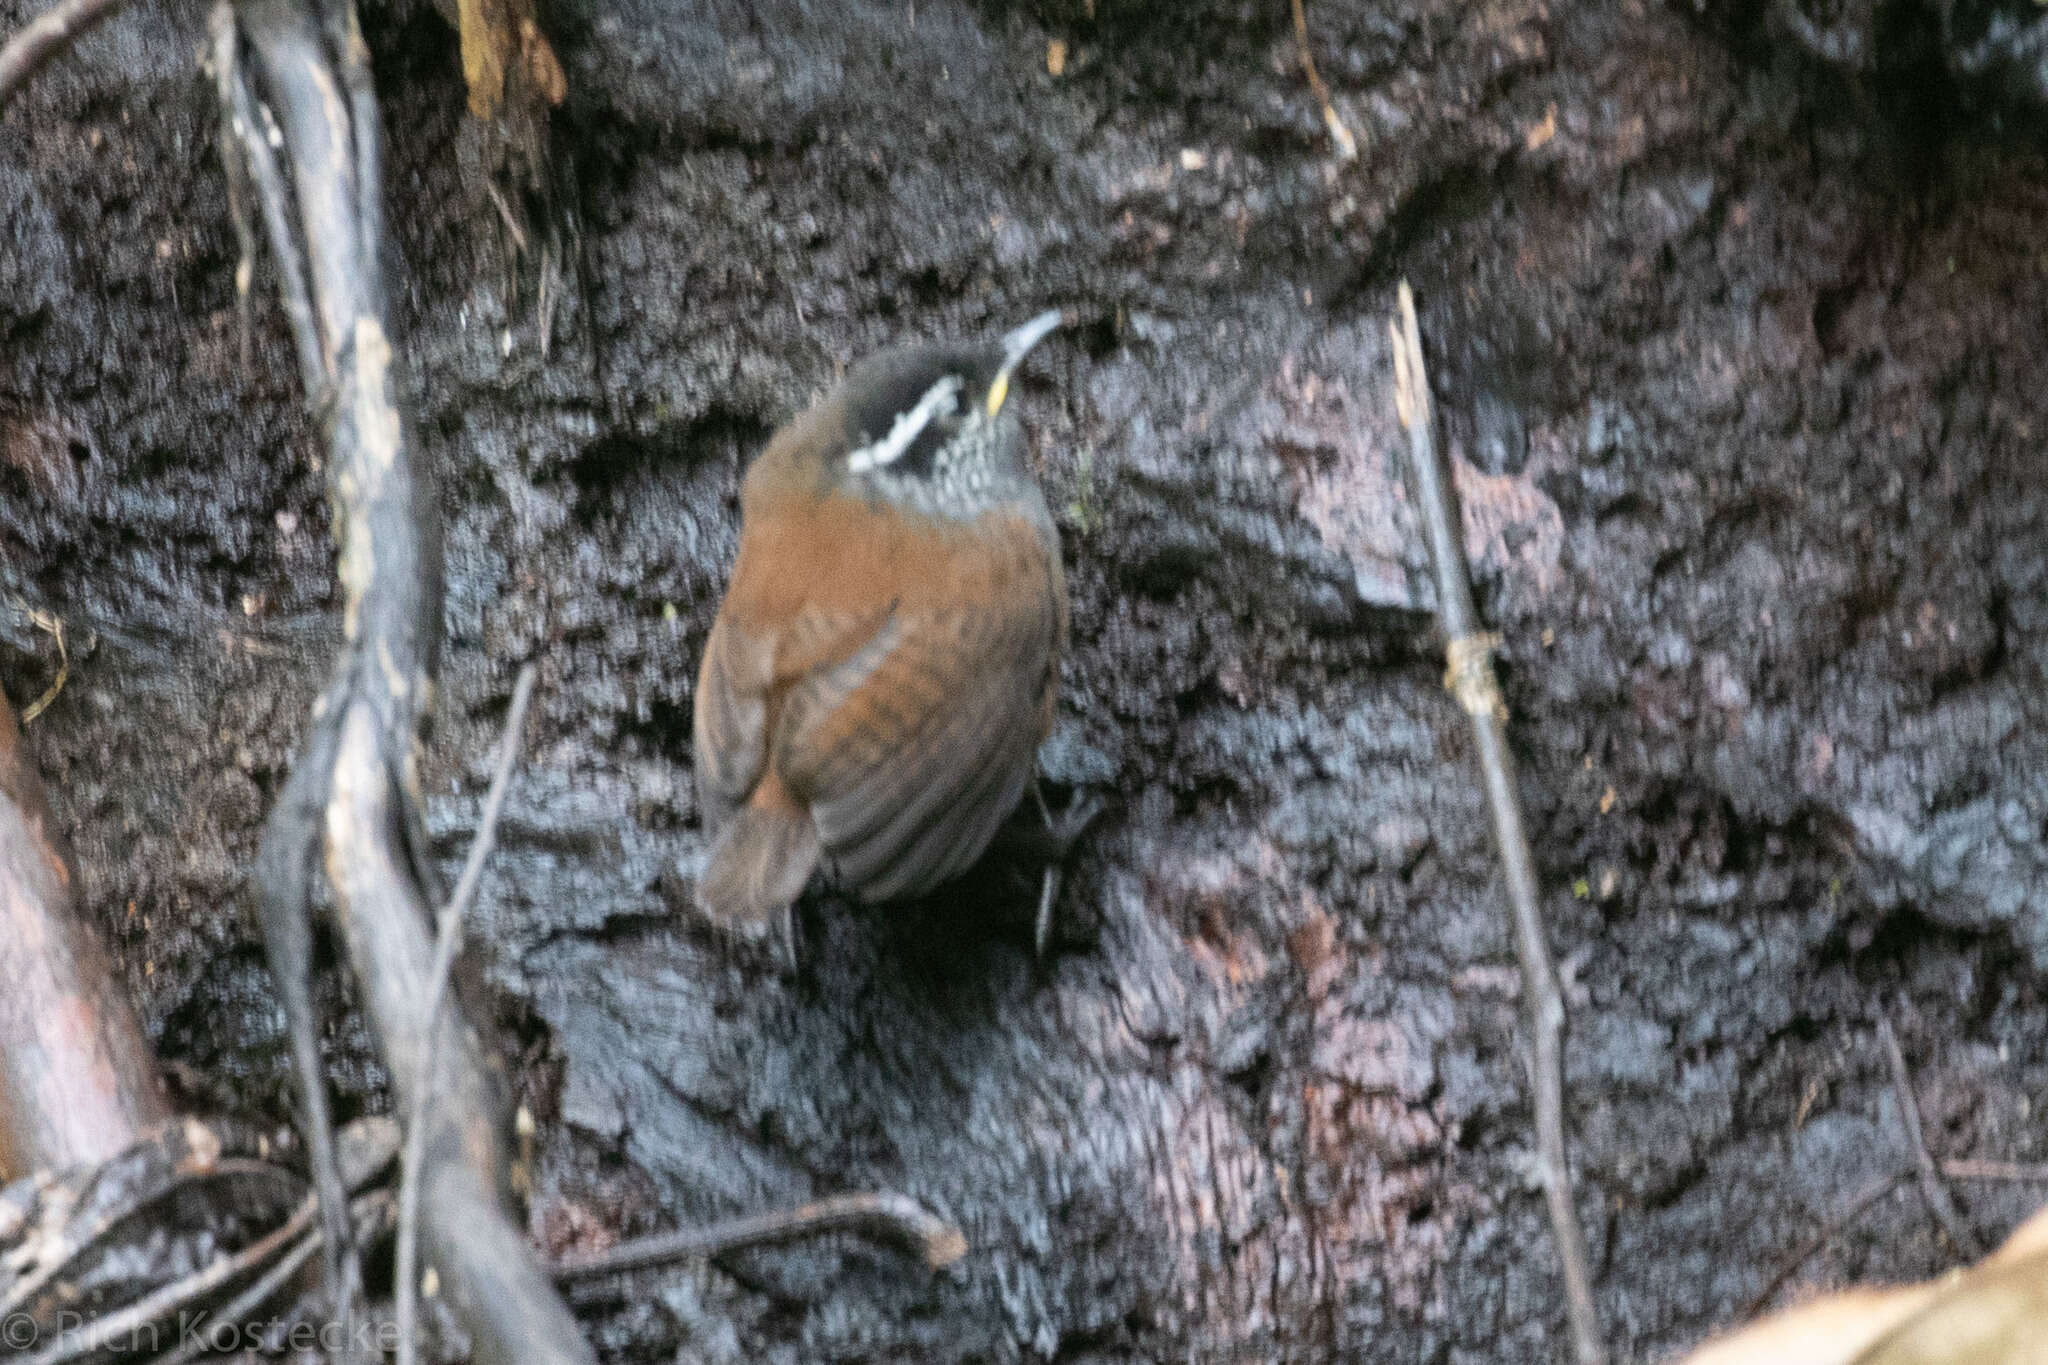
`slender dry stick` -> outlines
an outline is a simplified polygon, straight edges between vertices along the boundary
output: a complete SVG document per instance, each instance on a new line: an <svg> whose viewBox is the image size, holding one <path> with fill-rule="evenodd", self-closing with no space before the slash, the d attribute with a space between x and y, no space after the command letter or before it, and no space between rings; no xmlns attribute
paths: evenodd
<svg viewBox="0 0 2048 1365"><path fill-rule="evenodd" d="M398 1215L395 1280L398 1365L416 1365L418 1294L417 1247L421 1168L426 1151L427 1115L433 1103L440 1019L453 967L462 939L462 922L479 887L482 870L494 844L497 827L519 751L520 738L538 674L530 662L518 674L491 781L475 835L456 887L437 916L437 943L432 968L419 1065L419 1090L404 1148Z"/></svg>
<svg viewBox="0 0 2048 1365"><path fill-rule="evenodd" d="M1336 110L1330 90L1320 74L1312 53L1303 0L1291 0L1292 14L1298 48L1305 75L1318 102L1324 122L1341 159L1347 161L1357 157L1357 141Z"/></svg>
<svg viewBox="0 0 2048 1365"><path fill-rule="evenodd" d="M1940 1172L1949 1180L1965 1180L2018 1183L2048 1183L2048 1163L2029 1163L1981 1159L1952 1158L1939 1161Z"/></svg>
<svg viewBox="0 0 2048 1365"><path fill-rule="evenodd" d="M236 1328L275 1294L310 1261L322 1246L323 1236L318 1226L313 1226L304 1237L260 1277L212 1316L214 1321ZM170 1352L151 1361L149 1365L183 1365L203 1354L213 1354L208 1332L202 1330L192 1334Z"/></svg>
<svg viewBox="0 0 2048 1365"><path fill-rule="evenodd" d="M1528 998L1532 1046L1530 1065L1540 1165L1550 1219L1558 1245L1571 1330L1579 1365L1603 1365L1607 1359L1592 1294L1584 1242L1575 1211L1565 1135L1563 1069L1564 1002L1550 954L1539 901L1538 881L1521 815L1513 759L1506 737L1507 710L1492 668L1493 638L1480 630L1459 531L1455 492L1436 441L1433 411L1412 291L1405 279L1399 286L1399 317L1390 324L1395 364L1397 408L1408 435L1413 490L1435 572L1440 623L1447 639L1447 682L1470 718L1509 896L1516 948Z"/></svg>
<svg viewBox="0 0 2048 1365"><path fill-rule="evenodd" d="M293 225L291 195L272 140L282 141L273 117L251 92L241 54L241 38L231 4L221 0L208 15L213 63L225 134L220 148L229 190L229 209L241 252L236 275L238 304L247 348L248 306L254 275L254 232L248 220L250 191L255 194L279 280L279 291L293 340L305 391L316 404L329 387L318 323L309 290L305 258Z"/></svg>
<svg viewBox="0 0 2048 1365"><path fill-rule="evenodd" d="M127 0L62 0L31 22L0 48L0 110L39 69L71 46L80 37L126 5Z"/></svg>
<svg viewBox="0 0 2048 1365"><path fill-rule="evenodd" d="M706 1258L749 1247L840 1231L854 1231L891 1240L914 1250L933 1270L945 1267L964 1255L968 1246L959 1230L907 1196L893 1193L867 1193L832 1197L788 1210L742 1217L707 1227L681 1230L634 1239L599 1253L561 1259L552 1269L557 1282L568 1282L667 1264L683 1259Z"/></svg>
<svg viewBox="0 0 2048 1365"><path fill-rule="evenodd" d="M286 1222L233 1254L216 1259L196 1273L164 1287L115 1312L97 1318L79 1331L62 1333L52 1347L28 1359L25 1365L61 1365L95 1355L122 1342L133 1342L150 1325L201 1300L277 1254L314 1225L318 1212L317 1198L308 1196Z"/></svg>
<svg viewBox="0 0 2048 1365"><path fill-rule="evenodd" d="M1931 1214L1939 1221L1960 1253L1971 1261L1983 1256L1983 1246L1962 1217L1927 1148L1910 1073L1887 1013L1879 1008L1876 1028L1890 1071L1902 1122L1915 1165L1919 1188Z"/></svg>
<svg viewBox="0 0 2048 1365"><path fill-rule="evenodd" d="M322 1245L325 1236L317 1223L272 1266L230 1301L209 1315L213 1321L239 1329L251 1315L299 1273ZM358 1243L368 1243L392 1220L391 1197L387 1191L379 1189L368 1192L352 1202L351 1212ZM170 1351L151 1360L148 1365L183 1365L200 1356L215 1354L210 1333L200 1326L180 1333L181 1341Z"/></svg>
<svg viewBox="0 0 2048 1365"><path fill-rule="evenodd" d="M1905 1177L1905 1172L1895 1172L1874 1182L1849 1200L1842 1209L1788 1256L1737 1316L1738 1320L1747 1320L1764 1308L1786 1281L1817 1253L1832 1242L1856 1220L1897 1187Z"/></svg>

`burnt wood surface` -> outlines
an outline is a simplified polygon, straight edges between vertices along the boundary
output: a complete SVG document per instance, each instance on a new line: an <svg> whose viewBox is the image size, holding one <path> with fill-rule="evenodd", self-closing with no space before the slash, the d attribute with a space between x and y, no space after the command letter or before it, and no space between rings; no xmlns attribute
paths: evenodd
<svg viewBox="0 0 2048 1365"><path fill-rule="evenodd" d="M369 8L418 440L443 473L447 645L421 778L432 856L449 872L467 848L514 674L537 662L541 697L469 940L514 1097L533 1113L531 1232L550 1255L853 1189L901 1190L963 1229L971 1251L944 1273L854 1241L768 1249L610 1285L576 1309L606 1359L1555 1360L1565 1341L1517 1048L1519 997L1483 803L1427 624L1426 563L1399 490L1384 321L1398 276L1416 281L1485 619L1498 629L1523 795L1572 1024L1570 1121L1597 1299L1617 1356L1646 1358L1693 1343L1764 1287L1784 1254L1906 1154L1871 1010L1891 1006L1934 1157L2038 1159L2048 1063L2039 890L2048 876L2048 530L2043 155L1972 109L1784 58L1743 8L1518 1L1303 5L1316 63L1359 154L1336 157L1284 3L604 3L546 15L567 88L553 130L574 165L579 236L542 358L539 298L503 296L500 227L466 190L459 44L431 5ZM289 324L259 282L255 366L241 367L226 194L198 14L145 5L111 20L0 115L0 682L34 696L55 670L48 639L7 611L14 596L66 618L75 657L65 693L29 736L151 1040L203 1097L288 1115L288 1062L253 929L228 911L340 633L318 432L304 419ZM1072 869L1049 964L1031 959L1032 874L1003 864L924 906L882 913L821 901L802 916L806 968L788 984L733 962L687 912L700 835L687 755L693 670L730 558L743 462L848 361L891 341L995 328L1055 304L1078 318L1016 394L1061 531L1076 607L1049 773L1115 796ZM1786 1286L1935 1274L1954 1255L1914 1201L1889 1199ZM342 1118L388 1099L334 944L316 941L316 994ZM1991 1242L2032 1202L2021 1189L1965 1186L1959 1213Z"/></svg>

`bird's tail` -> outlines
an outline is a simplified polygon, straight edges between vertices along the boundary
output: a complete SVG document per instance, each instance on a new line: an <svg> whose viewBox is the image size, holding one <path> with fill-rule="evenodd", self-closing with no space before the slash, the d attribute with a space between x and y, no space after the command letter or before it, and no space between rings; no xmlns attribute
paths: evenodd
<svg viewBox="0 0 2048 1365"><path fill-rule="evenodd" d="M749 804L740 808L717 836L697 889L698 904L717 924L744 937L756 939L790 932L788 911L809 880L821 857L818 831L807 810L777 803L772 805Z"/></svg>

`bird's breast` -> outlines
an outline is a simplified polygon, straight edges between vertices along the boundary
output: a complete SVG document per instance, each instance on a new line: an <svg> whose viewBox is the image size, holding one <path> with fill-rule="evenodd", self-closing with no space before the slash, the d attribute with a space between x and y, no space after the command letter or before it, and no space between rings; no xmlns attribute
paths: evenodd
<svg viewBox="0 0 2048 1365"><path fill-rule="evenodd" d="M1000 613L1013 606L1038 612L1054 574L1054 554L1037 508L1001 505L971 519L940 521L836 492L751 495L743 512L742 536L724 611L737 623L752 629L771 629L807 611L835 614L983 605Z"/></svg>

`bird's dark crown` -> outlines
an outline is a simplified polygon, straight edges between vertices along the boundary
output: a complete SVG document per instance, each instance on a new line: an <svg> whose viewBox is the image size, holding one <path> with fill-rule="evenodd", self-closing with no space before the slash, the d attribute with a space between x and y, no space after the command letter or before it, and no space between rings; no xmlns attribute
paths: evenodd
<svg viewBox="0 0 2048 1365"><path fill-rule="evenodd" d="M990 389L1002 368L1005 353L997 346L932 346L891 350L865 360L845 380L846 454L853 472L885 467L895 477L928 477L940 452L958 436L971 417L985 408Z"/></svg>

